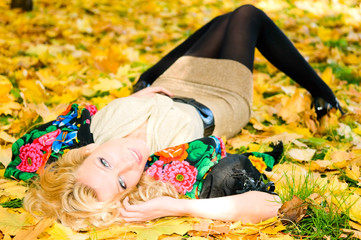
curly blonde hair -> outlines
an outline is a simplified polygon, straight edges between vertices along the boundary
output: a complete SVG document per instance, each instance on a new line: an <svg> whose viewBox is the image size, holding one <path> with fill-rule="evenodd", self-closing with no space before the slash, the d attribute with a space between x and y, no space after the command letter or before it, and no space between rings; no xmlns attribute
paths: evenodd
<svg viewBox="0 0 361 240"><path fill-rule="evenodd" d="M178 197L178 193L172 185L155 180L147 175L143 174L137 186L123 192L109 201L105 202L98 202L95 190L77 180L77 169L83 162L88 155L84 146L82 148L71 150L65 154L56 162L49 164L42 174L31 183L29 190L24 200L24 208L32 214L38 217L43 218L47 217L54 218L66 226L71 227L76 230L81 228L85 228L91 225L98 227L104 227L114 223L122 223L122 219L118 210L122 205L121 203L127 195L131 204L135 204L141 202L157 197L164 196Z"/></svg>

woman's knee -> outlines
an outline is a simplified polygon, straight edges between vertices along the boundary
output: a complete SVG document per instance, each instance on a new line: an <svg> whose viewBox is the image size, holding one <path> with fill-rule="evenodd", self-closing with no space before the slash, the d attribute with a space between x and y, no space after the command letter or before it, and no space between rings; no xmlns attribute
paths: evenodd
<svg viewBox="0 0 361 240"><path fill-rule="evenodd" d="M243 18L252 18L256 19L264 15L265 13L261 10L253 5L249 4L247 4L239 7L232 12L232 16L235 16Z"/></svg>

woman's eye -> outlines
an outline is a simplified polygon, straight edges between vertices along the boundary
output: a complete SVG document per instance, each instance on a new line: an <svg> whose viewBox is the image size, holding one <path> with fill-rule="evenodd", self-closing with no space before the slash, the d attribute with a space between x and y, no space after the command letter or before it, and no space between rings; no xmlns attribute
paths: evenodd
<svg viewBox="0 0 361 240"><path fill-rule="evenodd" d="M120 177L118 177L118 181L120 185L123 189L126 189L127 188L125 183L123 179Z"/></svg>
<svg viewBox="0 0 361 240"><path fill-rule="evenodd" d="M103 158L99 158L99 160L103 166L105 166L107 168L111 168L111 165L107 162L109 161L107 161Z"/></svg>

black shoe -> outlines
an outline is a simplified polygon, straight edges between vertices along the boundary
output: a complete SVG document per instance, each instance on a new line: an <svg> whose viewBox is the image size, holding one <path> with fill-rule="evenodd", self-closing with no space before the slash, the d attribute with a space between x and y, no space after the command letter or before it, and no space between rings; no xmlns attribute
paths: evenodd
<svg viewBox="0 0 361 240"><path fill-rule="evenodd" d="M320 97L315 97L312 104L312 107L315 107L315 111L317 115L317 119L320 119L325 115L332 109L334 108L340 111L343 116L344 113L337 99L336 98L336 102L332 104Z"/></svg>
<svg viewBox="0 0 361 240"><path fill-rule="evenodd" d="M150 86L150 83L149 83L145 81L139 80L133 87L133 93L137 92L141 90Z"/></svg>

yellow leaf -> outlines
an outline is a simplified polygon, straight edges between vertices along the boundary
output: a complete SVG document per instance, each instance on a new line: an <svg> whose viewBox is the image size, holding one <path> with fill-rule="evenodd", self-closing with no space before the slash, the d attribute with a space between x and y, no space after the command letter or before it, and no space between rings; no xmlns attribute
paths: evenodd
<svg viewBox="0 0 361 240"><path fill-rule="evenodd" d="M101 78L97 80L100 82L92 87L94 90L104 92L116 89L122 88L123 86L123 85L120 81L116 79Z"/></svg>
<svg viewBox="0 0 361 240"><path fill-rule="evenodd" d="M361 223L361 197L353 194L354 195L339 197L332 197L332 202L341 208L344 212L348 212L349 213L349 217L354 221Z"/></svg>
<svg viewBox="0 0 361 240"><path fill-rule="evenodd" d="M32 223L30 222L31 216L27 213L25 212L21 213L17 213L11 210L6 209L0 206L0 230L4 233L12 235L16 235L16 234L22 227L31 225Z"/></svg>
<svg viewBox="0 0 361 240"><path fill-rule="evenodd" d="M4 142L9 143L14 143L17 139L15 138L3 131L0 131L0 140L1 138Z"/></svg>
<svg viewBox="0 0 361 240"><path fill-rule="evenodd" d="M11 99L9 93L12 88L12 85L10 81L4 76L0 75L0 103L4 103L10 101Z"/></svg>
<svg viewBox="0 0 361 240"><path fill-rule="evenodd" d="M286 132L291 133L295 133L301 135L301 137L312 137L312 135L309 129L308 128L304 128L290 125L284 126L286 125L276 125L278 126L274 126L270 127L270 131L272 131L276 134L281 134Z"/></svg>
<svg viewBox="0 0 361 240"><path fill-rule="evenodd" d="M285 104L278 113L279 116L288 123L297 122L301 119L298 113L303 112L310 106L306 106L305 96L302 92L301 94L301 90L297 89L295 93L293 94L291 98L289 98Z"/></svg>
<svg viewBox="0 0 361 240"><path fill-rule="evenodd" d="M329 85L330 85L334 82L335 78L334 74L333 76L332 68L328 67L327 67L322 74L321 77L325 82L326 83Z"/></svg>
<svg viewBox="0 0 361 240"><path fill-rule="evenodd" d="M260 230L264 233L269 234L273 234L271 235L277 234L277 233L282 231L286 229L286 227L284 225L280 224L276 226L274 226L268 227L264 229Z"/></svg>
<svg viewBox="0 0 361 240"><path fill-rule="evenodd" d="M26 229L23 229L19 231L14 239L15 240L30 240L37 239L38 235L40 235L43 231L54 223L54 220L52 219L44 219L40 221L34 226L34 225Z"/></svg>
<svg viewBox="0 0 361 240"><path fill-rule="evenodd" d="M70 104L66 103L59 104L54 108L49 109L44 103L36 104L30 103L32 104L28 104L28 108L34 111L39 115L42 117L44 123L55 120L67 107Z"/></svg>
<svg viewBox="0 0 361 240"><path fill-rule="evenodd" d="M346 64L355 65L357 64L358 66L361 62L361 57L356 56L358 55L353 54L349 54L345 56L344 55L343 59Z"/></svg>
<svg viewBox="0 0 361 240"><path fill-rule="evenodd" d="M8 115L12 115L14 110L20 110L22 107L22 105L16 102L11 102L13 101L5 103L0 104L0 116L1 114Z"/></svg>
<svg viewBox="0 0 361 240"><path fill-rule="evenodd" d="M337 193L341 193L345 191L348 187L347 183L339 181L337 176L332 176L329 183L327 186L327 190L334 194Z"/></svg>
<svg viewBox="0 0 361 240"><path fill-rule="evenodd" d="M4 146L0 146L0 161L6 168L9 163L10 163L12 154L11 148L10 146L8 147Z"/></svg>
<svg viewBox="0 0 361 240"><path fill-rule="evenodd" d="M91 19L89 18L84 17L80 19L77 19L76 24L77 29L81 32L90 33L94 32L93 31L91 24Z"/></svg>
<svg viewBox="0 0 361 240"><path fill-rule="evenodd" d="M50 234L49 240L56 240L60 239L65 240L82 240L89 239L89 234L87 233L83 234L74 232L71 228L65 227L65 226L55 222L47 231L48 234ZM99 237L99 238L96 239L104 239Z"/></svg>
<svg viewBox="0 0 361 240"><path fill-rule="evenodd" d="M38 103L45 102L47 99L47 94L44 87L40 81L38 79L37 81L33 80L21 80L19 84L20 88L22 91L24 95L25 101L28 102Z"/></svg>
<svg viewBox="0 0 361 240"><path fill-rule="evenodd" d="M188 231L192 229L191 225L185 221L185 218L163 218L151 224L143 226L139 225L127 225L128 231L132 231L137 233L137 239L140 240L157 240L160 235L167 234L171 234L175 233L178 234L183 235Z"/></svg>
<svg viewBox="0 0 361 240"><path fill-rule="evenodd" d="M93 230L89 232L90 234L90 238L93 239L104 239L113 238L119 236L126 236L128 231L130 231L126 226L116 225L111 225L111 226L105 229L97 230Z"/></svg>
<svg viewBox="0 0 361 240"><path fill-rule="evenodd" d="M0 191L1 195L10 196L14 198L23 198L25 195L26 190L27 192L27 187L26 187L22 185L18 182L7 179L5 182L0 183Z"/></svg>
<svg viewBox="0 0 361 240"><path fill-rule="evenodd" d="M315 160L317 161L312 161L310 166L310 170L312 171L316 171L323 172L327 169L330 169L332 165L332 162L329 160Z"/></svg>
<svg viewBox="0 0 361 240"><path fill-rule="evenodd" d="M357 164L352 164L350 168L347 167L346 170L346 176L354 180L359 181L360 179L360 170L359 166L355 165Z"/></svg>
<svg viewBox="0 0 361 240"><path fill-rule="evenodd" d="M112 89L109 91L111 95L115 96L116 98L120 98L129 96L132 92L131 92L130 88L126 87L123 87L119 89Z"/></svg>
<svg viewBox="0 0 361 240"><path fill-rule="evenodd" d="M349 225L353 228L358 230L361 231L361 225L352 221L349 221Z"/></svg>
<svg viewBox="0 0 361 240"><path fill-rule="evenodd" d="M292 148L286 152L286 155L292 159L300 162L305 161L310 161L314 155L316 151L315 149L308 149L310 148L304 149L300 149Z"/></svg>
<svg viewBox="0 0 361 240"><path fill-rule="evenodd" d="M334 34L335 32L330 28L328 28L320 26L317 29L317 30L319 38L323 41L329 41L333 39L338 39L336 38L335 38Z"/></svg>

